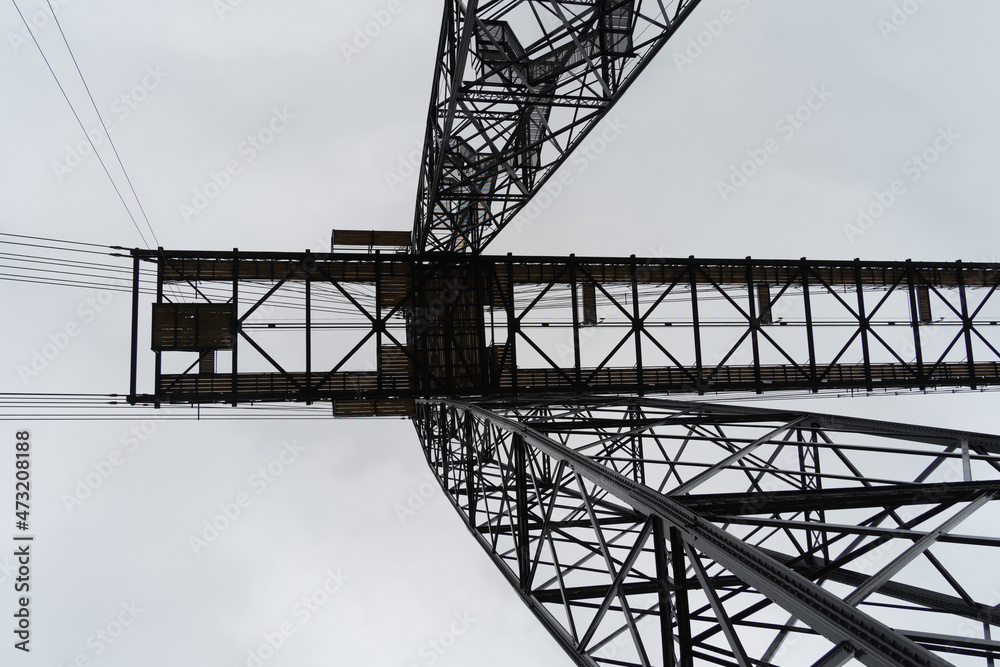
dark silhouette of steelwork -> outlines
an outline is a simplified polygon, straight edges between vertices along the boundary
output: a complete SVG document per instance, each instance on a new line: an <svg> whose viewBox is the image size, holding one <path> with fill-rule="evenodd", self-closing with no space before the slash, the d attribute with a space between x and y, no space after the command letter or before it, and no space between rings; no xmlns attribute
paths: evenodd
<svg viewBox="0 0 1000 667"><path fill-rule="evenodd" d="M130 403L330 402L335 417L396 416L412 418L430 467L470 530L522 598L577 665L585 666L802 665L995 665L1000 653L992 628L1000 624L1000 536L986 508L1000 490L1000 437L795 411L766 410L676 400L673 395L982 389L1000 384L1000 264L739 259L485 256L482 251L598 123L699 2L685 1L446 0L412 233L336 230L331 253L134 251ZM155 265L155 286L143 281L142 263ZM140 314L153 301L149 327Z"/></svg>
<svg viewBox="0 0 1000 667"><path fill-rule="evenodd" d="M639 2L635 0L545 1L507 1L447 0L428 116L412 241L414 252L470 250L480 252L544 184L547 179L605 115L701 0L674 0L670 2Z"/></svg>
<svg viewBox="0 0 1000 667"><path fill-rule="evenodd" d="M944 665L962 657L987 665L1000 655L1000 643L990 640L990 626L1000 623L995 571L1000 537L955 533L957 527L985 526L996 520L979 511L1000 492L1000 437L803 412L760 409L650 398L606 398L573 396L518 400L420 401L416 423L427 460L467 526L535 614L579 665L841 665L853 658L867 665Z"/></svg>
<svg viewBox="0 0 1000 667"><path fill-rule="evenodd" d="M332 400L340 414L409 415L417 398L511 397L558 392L593 393L686 393L917 389L940 387L977 388L1000 384L1000 296L1000 265L952 263L741 260L484 256L465 253L213 253L136 250L134 260L156 263L158 288L154 316L155 375L152 395L134 396L137 401L219 403ZM292 307L296 317L257 333L248 324L259 308L277 300ZM336 354L325 344L326 364L314 360L316 332L334 327L353 333ZM227 369L207 368L197 360L226 351L232 360ZM182 353L186 361L173 372L161 372L161 356ZM239 365L245 351L257 358L257 365ZM365 371L356 369L362 359L373 360Z"/></svg>
<svg viewBox="0 0 1000 667"><path fill-rule="evenodd" d="M135 250L134 261L156 263L149 356L139 357L139 309L134 310L132 403L332 402L334 416L411 416L432 468L470 528L548 629L579 665L810 664L943 665L942 655L991 662L1000 655L989 628L1000 620L1000 574L991 574L999 541L982 510L1000 489L1000 438L985 435L794 412L759 410L650 398L645 394L966 388L996 386L1000 373L996 322L1000 264L483 256L464 253L214 253ZM137 392L139 365L152 368L152 393ZM295 317L254 319L268 305Z"/></svg>

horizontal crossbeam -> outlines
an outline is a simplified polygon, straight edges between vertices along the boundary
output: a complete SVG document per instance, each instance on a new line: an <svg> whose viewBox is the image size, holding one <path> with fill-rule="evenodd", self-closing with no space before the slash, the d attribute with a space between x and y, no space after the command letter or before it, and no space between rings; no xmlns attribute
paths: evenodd
<svg viewBox="0 0 1000 667"><path fill-rule="evenodd" d="M920 262L858 262L585 257L498 257L457 253L306 253L151 251L135 250L136 259L157 264L156 309L173 315L158 318L153 350L160 362L184 353L217 353L209 369L186 362L158 368L152 389L132 392L132 402L162 402L336 401L346 408L337 414L365 414L369 404L371 414L410 414L416 398L574 394L867 391L904 389L979 388L1000 385L1000 265ZM326 331L341 331L350 341L340 350L316 344ZM292 317L271 323L256 321L273 306ZM249 366L246 355L264 362ZM307 352L296 360L293 348Z"/></svg>

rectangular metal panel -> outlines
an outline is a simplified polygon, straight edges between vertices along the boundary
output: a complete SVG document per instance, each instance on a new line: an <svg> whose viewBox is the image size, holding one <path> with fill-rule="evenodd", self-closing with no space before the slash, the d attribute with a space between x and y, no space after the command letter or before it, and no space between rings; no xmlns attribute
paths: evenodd
<svg viewBox="0 0 1000 667"><path fill-rule="evenodd" d="M410 231L364 230L332 230L332 245L340 245L370 247L374 246L387 247L408 247L410 243Z"/></svg>
<svg viewBox="0 0 1000 667"><path fill-rule="evenodd" d="M919 284L916 288L916 292L918 315L918 321L922 324L928 324L933 322L933 318L930 297L930 290L928 286Z"/></svg>
<svg viewBox="0 0 1000 667"><path fill-rule="evenodd" d="M585 326L595 326L598 322L596 296L596 286L592 283L586 283L582 286L583 316L582 324Z"/></svg>
<svg viewBox="0 0 1000 667"><path fill-rule="evenodd" d="M232 349L234 312L232 304L170 303L153 304L152 325L152 350L157 351L184 351L225 350Z"/></svg>
<svg viewBox="0 0 1000 667"><path fill-rule="evenodd" d="M407 417L413 415L415 411L414 399L383 399L381 400L338 400L332 402L333 417L337 418L354 417Z"/></svg>
<svg viewBox="0 0 1000 667"><path fill-rule="evenodd" d="M758 312L759 314L759 321L761 325L768 325L772 324L771 302L770 291L770 286L765 284L757 285Z"/></svg>

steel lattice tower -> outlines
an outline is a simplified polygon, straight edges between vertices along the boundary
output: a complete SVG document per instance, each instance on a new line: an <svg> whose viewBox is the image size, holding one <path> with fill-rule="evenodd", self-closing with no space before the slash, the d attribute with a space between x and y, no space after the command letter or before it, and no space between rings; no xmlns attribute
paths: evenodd
<svg viewBox="0 0 1000 667"><path fill-rule="evenodd" d="M738 259L490 256L482 252L598 123L697 5L697 0L649 3L632 0L463 2L446 1L412 233L334 231L332 253L134 251L131 403L331 402L333 416L403 416L412 418L429 465L473 535L561 647L580 665L898 665L995 664L1000 648L990 633L1000 620L996 519L986 509L1000 489L1000 436L793 411L757 409L675 398L742 393L970 389L1000 385L998 264ZM142 327L141 268L148 263L157 271L150 329ZM276 303L297 310L293 320L260 320L261 307Z"/></svg>

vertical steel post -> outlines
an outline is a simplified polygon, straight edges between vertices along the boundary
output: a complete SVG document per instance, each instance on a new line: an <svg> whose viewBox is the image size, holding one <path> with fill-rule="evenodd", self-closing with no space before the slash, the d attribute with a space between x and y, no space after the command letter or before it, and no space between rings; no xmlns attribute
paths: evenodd
<svg viewBox="0 0 1000 667"><path fill-rule="evenodd" d="M309 249L307 249L304 263L305 274L304 278L305 286L305 363L306 367L305 374L305 398L307 406L312 404L311 396L312 394L312 333L311 310L311 276L315 262L312 257Z"/></svg>
<svg viewBox="0 0 1000 667"><path fill-rule="evenodd" d="M690 621L690 611L687 590L687 577L684 552L684 543L678 528L671 527L670 532L672 564L673 572L673 588L675 592L675 606L677 618L677 631L679 647L679 667L693 667L692 639Z"/></svg>
<svg viewBox="0 0 1000 667"><path fill-rule="evenodd" d="M688 265L690 284L690 293L692 312L695 361L696 369L696 390L699 394L703 394L705 390L703 374L703 366L699 310L698 302L696 273L697 269L697 263L693 255L689 257Z"/></svg>
<svg viewBox="0 0 1000 667"><path fill-rule="evenodd" d="M661 645L664 667L676 667L678 663L674 650L673 635L673 622L677 615L670 599L670 581L669 558L666 543L667 539L664 521L658 517L653 519L653 534L656 569Z"/></svg>
<svg viewBox="0 0 1000 667"><path fill-rule="evenodd" d="M580 324L577 282L577 263L575 259L575 255L571 253L569 261L571 301L574 356L574 381L578 386L581 382L581 355L580 332Z"/></svg>
<svg viewBox="0 0 1000 667"><path fill-rule="evenodd" d="M154 407L158 409L161 403L161 398L162 354L161 350L155 350L155 357L154 384ZM157 276L156 303L159 304L163 302L163 288L164 278L163 274L165 266L165 258L162 247L158 247L159 258L157 262Z"/></svg>
<svg viewBox="0 0 1000 667"><path fill-rule="evenodd" d="M140 258L133 249L132 253L133 259L132 311L131 339L130 382L130 391L128 399L129 404L134 405L136 401L137 389L137 367L138 345L139 299L140 275Z"/></svg>
<svg viewBox="0 0 1000 667"><path fill-rule="evenodd" d="M641 339L643 330L643 325L639 303L637 268L637 262L635 254L631 255L630 270L631 268L631 288L633 305L632 326L632 334L634 338L636 361L637 383L637 392L640 396L645 393L644 384L644 374L642 354L642 343Z"/></svg>
<svg viewBox="0 0 1000 667"><path fill-rule="evenodd" d="M524 591L529 591L531 574L528 522L528 492L527 483L528 475L526 455L526 446L522 435L516 433L511 436L514 459L514 469L516 476L516 513L517 557L520 587Z"/></svg>
<svg viewBox="0 0 1000 667"><path fill-rule="evenodd" d="M382 299L382 265L380 251L376 249L374 258L375 266L374 274L375 278L375 302L376 320L375 327L376 349L376 367L377 387L379 392L382 392L384 384L383 375L384 371L382 345L383 347L383 327L381 303Z"/></svg>
<svg viewBox="0 0 1000 667"><path fill-rule="evenodd" d="M972 321L969 316L967 295L964 277L964 268L960 259L957 263L957 279L960 298L961 313L963 332L966 350L966 359L968 371L968 381L972 389L977 388L974 354L972 344Z"/></svg>
<svg viewBox="0 0 1000 667"><path fill-rule="evenodd" d="M761 371L759 340L759 331L761 324L758 320L756 302L758 296L755 287L751 256L747 256L746 261L746 273L749 314L754 372L754 383L758 394L763 393L763 385ZM771 305L768 304L768 311Z"/></svg>
<svg viewBox="0 0 1000 667"><path fill-rule="evenodd" d="M232 330L233 342L232 357L231 380L232 406L238 405L238 362L239 330L240 326L238 306L239 304L238 292L239 284L239 272L238 267L239 261L238 248L233 248L232 261L232 303L233 309Z"/></svg>
<svg viewBox="0 0 1000 667"><path fill-rule="evenodd" d="M924 370L920 330L920 324L916 299L916 293L914 277L914 270L911 259L906 259L906 274L911 316L911 326L913 333L914 349L919 389L926 389L926 378Z"/></svg>
<svg viewBox="0 0 1000 667"><path fill-rule="evenodd" d="M860 332L866 387L867 391L872 391L874 387L872 374L870 350L869 345L869 333L870 325L865 304L862 277L861 263L859 258L855 258L854 262L855 276L855 284L857 296L858 312L858 321Z"/></svg>
<svg viewBox="0 0 1000 667"><path fill-rule="evenodd" d="M819 392L819 383L817 374L814 332L808 274L809 269L807 260L804 256L801 260L801 274L804 304L806 324L806 328L809 362L809 380L813 392Z"/></svg>

